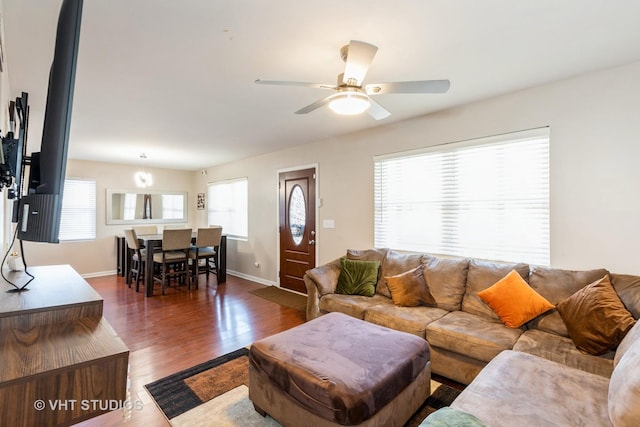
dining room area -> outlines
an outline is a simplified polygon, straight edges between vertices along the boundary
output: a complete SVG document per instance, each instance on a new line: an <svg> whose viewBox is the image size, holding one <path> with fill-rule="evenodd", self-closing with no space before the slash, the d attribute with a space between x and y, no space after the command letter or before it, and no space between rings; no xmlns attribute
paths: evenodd
<svg viewBox="0 0 640 427"><path fill-rule="evenodd" d="M204 275L204 283L208 287L212 276L216 284L225 283L227 275L227 237L223 232L223 227L218 225L194 229L181 226L165 226L161 231L157 225L135 225L124 230L123 235L116 235L117 257L117 274L125 279L127 286L141 292L147 297L164 294L169 290L173 291L199 289L199 276Z"/></svg>

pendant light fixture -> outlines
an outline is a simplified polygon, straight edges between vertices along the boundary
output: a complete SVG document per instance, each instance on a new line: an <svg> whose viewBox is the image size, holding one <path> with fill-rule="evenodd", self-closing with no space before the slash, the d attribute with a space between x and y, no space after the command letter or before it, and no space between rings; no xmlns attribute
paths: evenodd
<svg viewBox="0 0 640 427"><path fill-rule="evenodd" d="M135 173L134 178L136 185L141 188L145 188L150 187L153 183L152 177L151 173L146 173L144 166L143 166L142 170ZM144 161L147 157L145 153L141 153L140 158Z"/></svg>

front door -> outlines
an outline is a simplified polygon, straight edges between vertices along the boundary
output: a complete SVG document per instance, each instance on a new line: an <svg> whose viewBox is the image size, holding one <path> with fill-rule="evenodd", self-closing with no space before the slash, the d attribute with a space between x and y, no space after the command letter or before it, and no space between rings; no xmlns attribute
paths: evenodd
<svg viewBox="0 0 640 427"><path fill-rule="evenodd" d="M279 173L279 208L280 216L279 220L280 242L280 269L279 274L281 287L304 293L306 293L306 288L303 281L303 277L306 271L315 267L315 203L316 197L315 192L316 184L315 168Z"/></svg>

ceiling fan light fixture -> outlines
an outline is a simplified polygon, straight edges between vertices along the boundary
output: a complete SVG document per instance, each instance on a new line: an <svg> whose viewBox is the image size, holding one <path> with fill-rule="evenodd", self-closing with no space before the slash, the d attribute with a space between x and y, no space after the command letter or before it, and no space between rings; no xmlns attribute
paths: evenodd
<svg viewBox="0 0 640 427"><path fill-rule="evenodd" d="M371 105L370 101L367 95L363 93L352 91L340 93L333 97L329 103L329 108L337 114L346 115L356 115L365 112Z"/></svg>

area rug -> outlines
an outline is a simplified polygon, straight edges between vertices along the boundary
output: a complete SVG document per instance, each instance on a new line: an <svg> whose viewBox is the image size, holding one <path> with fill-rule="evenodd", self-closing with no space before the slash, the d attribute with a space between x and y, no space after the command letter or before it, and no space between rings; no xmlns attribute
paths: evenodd
<svg viewBox="0 0 640 427"><path fill-rule="evenodd" d="M248 397L248 350L244 348L148 384L145 387L172 426L209 426L240 427L253 426L268 427L281 425L269 417L263 417L256 412ZM445 384L432 380L432 394L406 424L405 427L416 427L428 415L436 410L449 405L459 394L460 390Z"/></svg>
<svg viewBox="0 0 640 427"><path fill-rule="evenodd" d="M268 300L285 306L303 311L306 311L307 296L299 294L282 289L276 286L266 286L249 292L250 293Z"/></svg>

